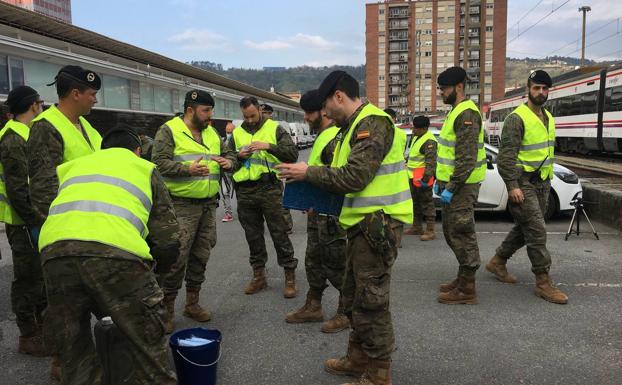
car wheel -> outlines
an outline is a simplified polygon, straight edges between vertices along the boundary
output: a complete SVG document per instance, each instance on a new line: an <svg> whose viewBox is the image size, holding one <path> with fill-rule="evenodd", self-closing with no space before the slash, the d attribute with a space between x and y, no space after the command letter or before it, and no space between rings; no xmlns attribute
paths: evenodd
<svg viewBox="0 0 622 385"><path fill-rule="evenodd" d="M552 189L549 194L548 199L546 210L544 216L544 220L548 220L552 218L559 213L559 206L558 199L556 195Z"/></svg>

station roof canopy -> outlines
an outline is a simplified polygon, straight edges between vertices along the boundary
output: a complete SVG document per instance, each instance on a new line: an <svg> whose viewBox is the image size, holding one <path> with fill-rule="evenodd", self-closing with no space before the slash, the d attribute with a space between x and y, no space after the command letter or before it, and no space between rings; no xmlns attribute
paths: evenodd
<svg viewBox="0 0 622 385"><path fill-rule="evenodd" d="M298 103L286 97L272 93L226 77L216 74L141 48L116 40L80 27L15 6L0 1L0 23L16 28L88 48L126 59L145 64L188 77L200 80L243 93L275 101L298 108Z"/></svg>

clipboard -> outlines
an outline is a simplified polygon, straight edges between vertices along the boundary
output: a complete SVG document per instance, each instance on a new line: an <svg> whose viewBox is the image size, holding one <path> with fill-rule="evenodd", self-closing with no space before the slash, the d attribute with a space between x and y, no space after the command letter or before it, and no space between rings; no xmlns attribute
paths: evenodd
<svg viewBox="0 0 622 385"><path fill-rule="evenodd" d="M295 210L304 211L311 209L318 213L335 216L339 216L343 204L344 196L328 192L308 182L290 182L285 184L285 187L282 206L286 208Z"/></svg>

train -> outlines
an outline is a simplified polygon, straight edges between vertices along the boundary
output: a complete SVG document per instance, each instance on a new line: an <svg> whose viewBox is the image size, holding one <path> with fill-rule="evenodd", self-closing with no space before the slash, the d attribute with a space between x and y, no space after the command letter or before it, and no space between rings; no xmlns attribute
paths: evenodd
<svg viewBox="0 0 622 385"><path fill-rule="evenodd" d="M577 70L555 77L545 106L555 118L556 128L556 150L564 153L586 155L590 153L622 153L622 63L602 68L595 67ZM527 98L525 88L509 91L503 99L491 103L486 114L485 129L487 141L493 145L498 145L503 127L504 119L519 105L526 102Z"/></svg>

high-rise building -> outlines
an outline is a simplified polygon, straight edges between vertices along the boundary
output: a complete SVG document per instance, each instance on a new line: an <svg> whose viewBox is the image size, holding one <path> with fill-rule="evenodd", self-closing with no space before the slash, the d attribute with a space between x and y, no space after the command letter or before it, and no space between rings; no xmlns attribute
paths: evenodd
<svg viewBox="0 0 622 385"><path fill-rule="evenodd" d="M52 17L71 24L71 0L0 0L0 1L27 9L47 16Z"/></svg>
<svg viewBox="0 0 622 385"><path fill-rule="evenodd" d="M466 89L467 96L481 105L503 96L505 85L506 32L507 24L507 0L387 0L382 2L366 4L366 95L371 102L382 108L392 107L401 115L413 113L448 110L438 94L436 80L439 73L452 66L461 66L467 71L469 79Z"/></svg>

